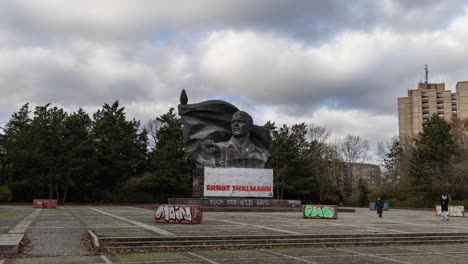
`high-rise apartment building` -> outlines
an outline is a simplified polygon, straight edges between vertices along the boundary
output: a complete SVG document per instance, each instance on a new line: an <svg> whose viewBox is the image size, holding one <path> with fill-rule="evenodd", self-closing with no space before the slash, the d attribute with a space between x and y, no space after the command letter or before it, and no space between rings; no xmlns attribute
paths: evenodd
<svg viewBox="0 0 468 264"><path fill-rule="evenodd" d="M428 83L428 81L419 83L417 89L412 90L408 90L408 96L398 98L399 130L400 142L404 144L415 137L423 128L423 124L428 121L431 116L435 114L447 121L451 121L454 116L460 119L464 119L468 118L468 81L462 81L457 83L456 88L456 93L453 93L449 90L445 90L445 83Z"/></svg>
<svg viewBox="0 0 468 264"><path fill-rule="evenodd" d="M458 118L462 120L468 119L468 81L461 81L456 84L457 105Z"/></svg>

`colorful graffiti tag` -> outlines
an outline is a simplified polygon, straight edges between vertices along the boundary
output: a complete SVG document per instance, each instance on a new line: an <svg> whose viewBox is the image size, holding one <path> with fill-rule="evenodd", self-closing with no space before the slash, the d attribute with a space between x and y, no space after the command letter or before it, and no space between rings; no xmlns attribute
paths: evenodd
<svg viewBox="0 0 468 264"><path fill-rule="evenodd" d="M34 199L33 202L33 208L56 208L57 206L57 200L49 199Z"/></svg>
<svg viewBox="0 0 468 264"><path fill-rule="evenodd" d="M464 206L449 206L448 209L449 209L448 214L449 212L449 216L456 217L464 217ZM440 205L437 205L435 206L436 216L441 216L441 207Z"/></svg>
<svg viewBox="0 0 468 264"><path fill-rule="evenodd" d="M160 223L168 223L189 224L200 224L202 220L202 211L201 206L197 205L158 205L155 210L154 217L155 215L155 222Z"/></svg>
<svg viewBox="0 0 468 264"><path fill-rule="evenodd" d="M338 213L334 205L304 205L303 208L303 218L307 218L326 219L337 219L338 215Z"/></svg>
<svg viewBox="0 0 468 264"><path fill-rule="evenodd" d="M369 210L376 210L376 204L374 201L373 203L369 203ZM389 206L388 203L384 203L383 211L387 211L389 210Z"/></svg>

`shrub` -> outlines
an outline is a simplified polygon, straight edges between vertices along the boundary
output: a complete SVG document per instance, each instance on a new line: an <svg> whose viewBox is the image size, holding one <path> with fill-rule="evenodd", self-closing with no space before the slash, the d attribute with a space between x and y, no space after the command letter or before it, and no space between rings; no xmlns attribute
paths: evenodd
<svg viewBox="0 0 468 264"><path fill-rule="evenodd" d="M12 192L8 186L7 185L3 185L1 186L0 187L0 202L7 202L11 201L13 196Z"/></svg>

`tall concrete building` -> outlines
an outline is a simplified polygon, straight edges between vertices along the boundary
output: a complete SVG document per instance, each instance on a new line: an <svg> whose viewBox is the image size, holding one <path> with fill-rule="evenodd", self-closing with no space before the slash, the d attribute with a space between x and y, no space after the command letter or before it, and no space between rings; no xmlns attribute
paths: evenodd
<svg viewBox="0 0 468 264"><path fill-rule="evenodd" d="M468 81L461 81L456 84L457 105L458 118L462 120L468 119Z"/></svg>
<svg viewBox="0 0 468 264"><path fill-rule="evenodd" d="M423 128L423 124L428 121L431 116L435 114L449 122L455 117L462 119L468 118L468 81L462 81L457 83L456 88L456 93L453 93L449 90L445 90L445 83L428 83L428 81L419 83L417 89L412 90L408 90L408 96L398 98L399 130L400 142L404 144L415 137Z"/></svg>

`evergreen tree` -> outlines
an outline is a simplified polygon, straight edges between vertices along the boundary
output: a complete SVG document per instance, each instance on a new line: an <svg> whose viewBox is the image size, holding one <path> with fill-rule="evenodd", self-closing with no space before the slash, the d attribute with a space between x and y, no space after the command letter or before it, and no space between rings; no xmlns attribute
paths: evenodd
<svg viewBox="0 0 468 264"><path fill-rule="evenodd" d="M64 124L67 114L63 109L55 107L48 108L50 104L43 106L37 106L34 112L34 118L31 123L31 132L30 145L32 148L29 154L32 155L35 173L40 180L39 187L43 190L48 189L48 198L52 200L54 193L56 199L60 199L59 186L60 182L64 176L66 168L64 141L64 137L65 129Z"/></svg>
<svg viewBox="0 0 468 264"><path fill-rule="evenodd" d="M384 185L393 189L394 189L398 186L401 172L401 160L403 152L398 137L393 137L389 148L387 153L385 153L383 160L383 167L384 169L382 175Z"/></svg>
<svg viewBox="0 0 468 264"><path fill-rule="evenodd" d="M170 108L168 112L156 118L149 123L151 133L155 143L154 147L149 155L149 163L147 171L144 175L133 177L128 181L128 189L133 192L141 193L140 198L146 202L166 202L168 197L189 197L191 194L193 162L189 160L188 155L184 147L182 131L182 124L180 118L174 113L174 108Z"/></svg>
<svg viewBox="0 0 468 264"><path fill-rule="evenodd" d="M364 206L368 205L369 201L368 196L370 192L366 182L361 178L360 179L359 177L357 186L358 196L358 206Z"/></svg>
<svg viewBox="0 0 468 264"><path fill-rule="evenodd" d="M453 140L450 131L450 125L435 114L434 114L424 126L422 131L415 140L413 155L410 161L409 173L412 180L411 185L413 190L421 194L431 197L437 196L443 191L453 192L458 183L453 181L452 177L453 175L452 161L457 155L458 149Z"/></svg>
<svg viewBox="0 0 468 264"><path fill-rule="evenodd" d="M271 147L271 166L274 170L274 185L276 189L276 198L280 199L287 198L301 199L309 201L318 200L318 179L317 181L318 172L312 159L311 160L312 147L307 138L307 125L303 123L293 125L291 128L285 125L273 133L273 137Z"/></svg>
<svg viewBox="0 0 468 264"><path fill-rule="evenodd" d="M194 167L189 159L183 143L182 124L181 120L175 113L174 108L170 108L168 112L162 115L154 120L159 123L156 138L156 145L151 157L151 169L156 174L159 191L164 191L169 195L179 195L186 196L190 195L192 180L192 170Z"/></svg>
<svg viewBox="0 0 468 264"><path fill-rule="evenodd" d="M71 200L80 201L92 201L91 194L97 183L98 171L98 163L96 157L96 151L91 133L92 129L92 122L89 116L81 107L77 112L72 113L65 121L64 146L65 151L64 153L67 169L61 181L61 186L63 193L62 203L65 203L70 191L74 191L70 195Z"/></svg>
<svg viewBox="0 0 468 264"><path fill-rule="evenodd" d="M127 121L124 108L119 106L119 102L115 101L112 105L106 104L93 115L94 123L92 134L95 144L98 163L99 178L96 186L102 190L114 191L119 183L122 183L130 177L135 175L141 171L141 165L145 163L146 157L147 134L145 130L139 132L139 122L135 120Z"/></svg>
<svg viewBox="0 0 468 264"><path fill-rule="evenodd" d="M5 155L3 167L5 168L5 182L11 189L13 193L13 201L30 201L36 192L38 180L36 176L32 171L33 163L32 157L29 154L31 146L30 141L30 126L31 122L29 104L27 103L21 107L19 111L12 114L12 116L6 125L4 130L5 136L3 143L3 146L5 150Z"/></svg>

